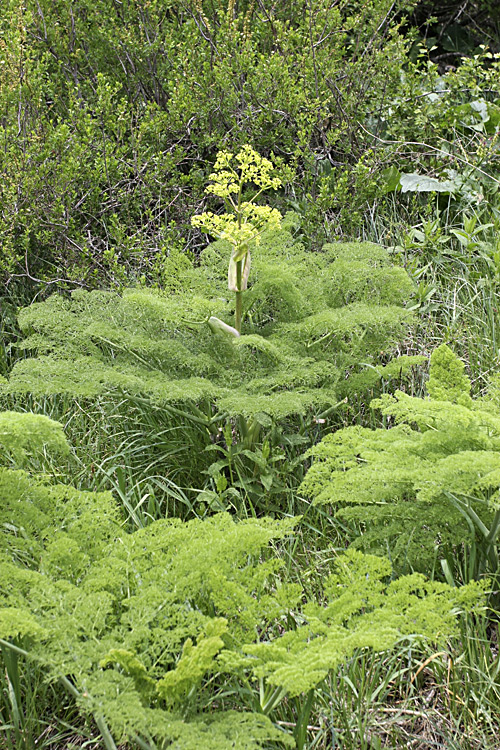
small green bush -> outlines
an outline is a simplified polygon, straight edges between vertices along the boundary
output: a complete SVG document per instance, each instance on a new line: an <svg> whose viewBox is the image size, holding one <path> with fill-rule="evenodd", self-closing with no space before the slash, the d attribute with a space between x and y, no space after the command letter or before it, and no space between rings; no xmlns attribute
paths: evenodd
<svg viewBox="0 0 500 750"><path fill-rule="evenodd" d="M282 229L263 233L259 246L252 246L252 270L246 291L242 295L242 336L236 337L225 330L233 322L234 300L227 290L227 266L232 248L221 240L207 247L195 267L183 255L172 253L164 272L169 287L164 292L144 288L128 289L122 293L76 291L68 298L57 294L22 310L18 321L26 337L17 345L26 357L18 360L1 392L26 398L46 396L95 401L103 398L111 407L123 398L130 403L120 424L120 430L138 399L146 399L152 411L163 410L156 434L164 433L173 417L183 419L183 442L190 441L188 425L196 426L196 471L181 473L176 480L183 487L207 488L216 493L221 471L241 495L263 506L261 475L268 495L279 494L283 487L283 448L287 443L296 458L342 401L369 392L374 396L394 378L398 379L422 358L403 357L386 364L393 346L406 335L413 317L406 307L413 285L403 269L392 264L385 249L370 243L330 244L317 253L308 253L292 236L294 217L289 215ZM159 471L169 474L168 454ZM234 444L242 447L232 467ZM153 433L151 451L158 439ZM227 496L218 509L227 507ZM294 480L290 471L285 483Z"/></svg>
<svg viewBox="0 0 500 750"><path fill-rule="evenodd" d="M158 402L215 400L228 414L251 416L262 410L277 418L330 406L350 392L346 377L365 372L368 385L375 381L366 365L376 363L380 350L387 350L403 336L412 319L405 306L413 287L404 269L392 265L385 250L368 242L326 245L320 254L307 253L286 230L267 233L253 255L253 274L244 299L242 337L234 339L209 326L211 316L230 322L235 302L227 299L227 246L222 241L212 245L202 254L200 267L170 265L171 294L142 288L125 290L122 296L112 292L74 292L69 299L57 295L22 310L18 321L26 336L18 348L37 355L16 362L5 391L43 395L63 393L92 397L111 389L146 394Z"/></svg>
<svg viewBox="0 0 500 750"><path fill-rule="evenodd" d="M443 558L450 571L457 571L464 559L461 548L465 546L467 554L464 575L473 579L488 570L494 574L498 567L497 538L500 528L500 499L498 491L500 472L500 420L487 401L470 398L470 382L463 371L464 367L447 346L442 344L432 355L428 391L430 398L415 398L398 390L394 396L386 394L372 402L372 408L380 410L388 422L388 428L370 429L357 426L344 429L328 436L308 453L315 458L301 488L316 503L333 503L340 518L358 522L363 531L355 541L356 546L384 554L390 550L391 558L400 569L407 567L431 571L437 558Z"/></svg>

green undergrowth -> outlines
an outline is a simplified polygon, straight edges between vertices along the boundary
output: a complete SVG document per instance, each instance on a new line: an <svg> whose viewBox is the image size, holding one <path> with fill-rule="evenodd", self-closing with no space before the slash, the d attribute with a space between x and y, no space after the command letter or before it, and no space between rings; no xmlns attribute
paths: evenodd
<svg viewBox="0 0 500 750"><path fill-rule="evenodd" d="M201 502L213 511L234 508L251 514L283 507L283 494L295 474L301 478L298 456L309 446L353 404L404 382L422 357L390 357L396 343L404 339L414 319L408 309L413 286L404 269L392 264L386 250L371 243L330 244L317 253L309 253L293 238L294 216L289 214L282 230L265 233L253 252L251 281L243 296L242 335L235 338L217 323L232 324L234 300L228 298L227 281L228 245L221 241L208 246L195 266L184 255L173 252L168 260L163 291L135 287L121 293L76 291L69 298L58 294L22 310L18 320L25 337L16 345L25 357L16 361L8 381L0 389L8 406L28 409L35 399L69 426L81 422L79 415L101 410L99 429L106 432L107 454L124 456L137 482L162 475L190 496L185 507L197 499L193 489L205 491ZM107 455L91 449L87 458L102 479L111 474L115 486L119 483ZM154 471L143 472L145 455L151 455ZM268 494L268 504L262 501L263 490ZM158 483L155 493L165 497ZM137 507L138 498L129 500Z"/></svg>
<svg viewBox="0 0 500 750"><path fill-rule="evenodd" d="M411 319L405 308L413 287L404 270L391 264L385 250L374 245L354 243L326 245L320 253L306 253L288 231L268 234L254 254L254 281L244 298L243 335L234 341L208 326L209 317L230 318L234 302L227 300L225 243L215 243L203 252L200 267L193 267L183 255L172 255L166 292L132 288L121 295L110 292L74 292L70 300L58 295L24 309L18 319L26 338L17 347L38 355L16 363L5 391L42 395L66 393L86 397L114 389L143 394L160 403L198 402L206 398L217 401L219 410L234 416L250 417L263 410L277 419L329 406L352 391L378 379L367 366L375 361L381 350L398 341ZM344 382L347 375L356 385Z"/></svg>
<svg viewBox="0 0 500 750"><path fill-rule="evenodd" d="M305 598L301 585L285 580L283 560L272 548L291 536L299 519L274 520L266 518L235 522L227 513L185 523L177 519L160 520L130 534L124 529L118 505L109 493L81 492L67 485L55 485L12 465L26 463L23 451L67 449L59 425L41 417L12 412L2 414L3 467L0 471L3 501L0 511L0 639L8 683L13 686L18 678L18 657L26 658L69 692L82 714L93 717L107 750L126 740L140 747L217 748L304 747L318 687L361 647L376 652L389 650L404 640L419 648L429 639L440 643L458 632L458 612L482 610L485 587L474 583L458 588L430 581L418 573L392 581L390 561L351 550L332 559L317 596ZM276 723L279 707L296 700L300 709L292 726ZM23 735L22 718L7 728L9 738Z"/></svg>
<svg viewBox="0 0 500 750"><path fill-rule="evenodd" d="M339 518L359 523L361 532L355 542L356 546L389 554L399 569L416 568L429 571L441 564L444 573L451 581L456 576L469 580L487 573L498 574L498 536L500 529L498 486L500 467L499 422L495 400L496 388L493 382L490 397L473 400L470 395L470 381L464 371L464 366L445 344L432 354L430 378L427 387L430 398L416 398L399 391L392 395L386 394L372 402L372 408L379 410L386 421L385 427L374 430L358 426L346 428L328 436L309 452L315 459L300 489L317 503L334 505Z"/></svg>
<svg viewBox="0 0 500 750"><path fill-rule="evenodd" d="M500 708L498 630L500 260L499 160L500 110L498 28L484 41L476 31L495 3L465 2L460 19L434 2L387 0L302 3L219 0L60 3L7 0L0 14L1 161L3 165L0 274L7 283L0 295L0 409L0 476L0 749L19 750L246 748L316 750L498 750ZM295 210L258 244L207 243L202 232L227 227L211 171L217 149L236 153L244 143L259 151L278 176L270 206L254 206L253 215ZM242 224L241 201L252 201L251 190L239 188L233 221ZM416 13L429 22L417 32L409 26ZM420 365L432 353L431 378ZM462 36L469 20L474 36Z"/></svg>

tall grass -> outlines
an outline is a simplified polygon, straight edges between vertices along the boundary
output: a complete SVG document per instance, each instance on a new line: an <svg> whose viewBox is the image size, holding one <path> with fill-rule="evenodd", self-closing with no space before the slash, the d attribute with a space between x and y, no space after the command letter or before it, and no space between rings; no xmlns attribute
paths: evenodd
<svg viewBox="0 0 500 750"><path fill-rule="evenodd" d="M44 671L5 644L0 646L0 750L83 750L98 750L102 747L99 733L96 728L83 719L73 698L57 683L48 683Z"/></svg>

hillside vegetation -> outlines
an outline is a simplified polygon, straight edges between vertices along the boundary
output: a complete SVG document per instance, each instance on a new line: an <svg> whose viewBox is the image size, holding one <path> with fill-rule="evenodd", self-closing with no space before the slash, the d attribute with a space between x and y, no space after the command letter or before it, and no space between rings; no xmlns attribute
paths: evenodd
<svg viewBox="0 0 500 750"><path fill-rule="evenodd" d="M474 0L443 5L430 0L224 0L4 1L0 13L0 565L0 750L231 750L402 750L499 750L500 345L500 17L494 1Z"/></svg>

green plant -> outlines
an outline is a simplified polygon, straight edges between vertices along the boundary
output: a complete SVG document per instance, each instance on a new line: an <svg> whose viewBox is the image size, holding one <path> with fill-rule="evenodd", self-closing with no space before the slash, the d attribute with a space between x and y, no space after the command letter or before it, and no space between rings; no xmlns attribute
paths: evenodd
<svg viewBox="0 0 500 750"><path fill-rule="evenodd" d="M405 335L413 318L405 307L413 286L403 268L392 265L385 249L367 242L326 245L320 253L310 254L292 238L293 216L286 217L283 228L262 233L258 254L254 253L252 278L244 295L242 314L245 334L235 338L213 323L216 319L224 323L234 315L234 301L227 298L227 243L220 241L206 248L197 266L175 257L169 267L170 292L140 288L124 290L122 296L112 292L75 292L69 299L56 295L22 310L18 321L27 336L17 347L28 356L17 362L1 392L16 395L17 405L27 396L65 397L63 410L75 413L68 396L89 404L98 400L111 410L107 428L119 453L143 462L139 444L152 443L147 452L164 458L155 465L154 476L162 474L193 497L192 489L216 491L217 472L222 472L240 494L239 506L249 505L259 513L266 509L267 497L279 506L283 488L295 480L291 470L301 451L325 429L346 397L361 397L369 388L374 395L407 372L421 359L401 357L386 365L392 346ZM108 465L108 456L97 457L91 460L98 471ZM136 423L144 423L150 436L141 438ZM197 473L188 452L196 456ZM114 413L117 403L129 404Z"/></svg>
<svg viewBox="0 0 500 750"><path fill-rule="evenodd" d="M385 651L403 637L439 638L456 630L456 609L482 607L482 587L472 585L459 589L427 581L419 574L387 584L391 569L389 562L352 551L336 560L320 600L302 604L301 586L282 580L282 564L269 548L270 542L290 535L298 519L234 521L225 513L204 521L162 520L129 534L120 525L117 507L108 493L82 493L66 485L52 485L19 469L0 468L3 502L0 508L0 641L12 679L17 656L29 658L69 691L84 714L93 715L108 750L127 738L145 748L175 742L180 747L259 747L270 741L303 749L316 686L359 646ZM62 445L60 427L47 419L14 413L3 415L5 427L0 437L6 449L38 450ZM272 725L273 711L286 696L301 698L301 710L293 737ZM24 423L32 427L32 434L25 441L18 427Z"/></svg>
<svg viewBox="0 0 500 750"><path fill-rule="evenodd" d="M274 728L268 717L286 694L306 697L295 734L295 745L302 749L316 685L360 644L380 651L389 648L400 638L418 632L421 637L454 631L455 608L475 606L481 598L480 589L451 589L416 576L386 585L390 563L352 552L337 561L337 571L325 583L326 603L300 606L301 587L281 581L279 560L264 551L270 541L289 534L296 521L247 521L237 524L224 514L205 521L158 521L129 535L117 523L116 508L109 495L78 492L67 486L53 487L14 469L1 469L7 503L2 509L0 640L8 654L28 656L67 686L84 712L94 714L107 748L114 748L114 741L128 737L144 746L169 739L188 749L203 741L214 747L257 747L270 739L292 746L290 736ZM207 687L226 679L241 684L242 694L254 695L253 680L262 682L261 698L249 701L250 714L229 709L206 712ZM31 553L20 558L17 537L22 535L24 551ZM288 621L285 633L270 635L275 627L281 628ZM231 694L225 687L226 704Z"/></svg>
<svg viewBox="0 0 500 750"><path fill-rule="evenodd" d="M356 176L356 165L373 139L358 126L381 108L380 99L393 100L400 86L400 72L409 45L398 17L417 0L378 0L331 3L326 1L268 4L190 1L166 9L161 1L153 0L146 8L138 0L116 7L102 0L83 0L75 9L61 2L28 0L25 6L6 0L0 18L0 78L2 202L0 229L3 250L0 272L5 279L21 275L41 285L101 287L126 285L141 277L156 281L162 274L158 262L175 245L197 252L201 236L190 227L191 216L205 208L204 187L218 149L237 151L246 142L268 157L273 151L280 159L279 176L296 174L289 196L279 195L276 203L287 206L288 197L305 207L303 229L320 244L325 239L325 212L349 222L350 215L361 212L368 194L363 174ZM336 164L337 188L323 180L323 164ZM344 209L345 197L356 204L356 212ZM338 223L334 234L343 233Z"/></svg>
<svg viewBox="0 0 500 750"><path fill-rule="evenodd" d="M242 306L242 293L247 287L251 261L250 254L250 243L259 244L261 233L267 230L280 229L282 216L276 209L255 204L256 200L264 190L271 188L276 189L282 184L278 177L270 177L274 167L269 160L262 157L247 145L242 148L236 156L228 152L219 152L210 179L214 182L206 188L206 192L214 194L223 199L232 212L220 215L209 212L193 217L191 221L192 225L201 228L209 234L218 238L229 242L232 248L228 273L228 288L235 293L235 328L237 335L241 334ZM259 188L248 200L243 200L245 186L249 182ZM234 158L237 166L231 166Z"/></svg>
<svg viewBox="0 0 500 750"><path fill-rule="evenodd" d="M56 746L71 748L84 744L88 747L98 747L101 739L94 727L80 717L74 701L61 684L52 682L48 683L44 671L11 643L0 645L0 735L2 739L2 747L8 750L35 750L35 748L52 748Z"/></svg>
<svg viewBox="0 0 500 750"><path fill-rule="evenodd" d="M464 573L466 580L476 579L485 573L498 574L498 537L500 530L500 515L498 497L498 479L500 468L499 438L500 424L495 413L484 400L472 400L469 394L470 382L463 371L464 366L444 344L432 354L428 392L431 398L416 398L399 391L393 396L387 394L372 402L372 408L380 410L386 421L386 427L373 430L361 427L348 428L328 436L308 453L315 458L301 489L316 502L334 504L340 517L358 521L362 526L362 533L355 541L356 545L389 553L399 568L412 567L432 572L436 559L441 559L446 573L457 569L460 549L464 547L467 563Z"/></svg>

